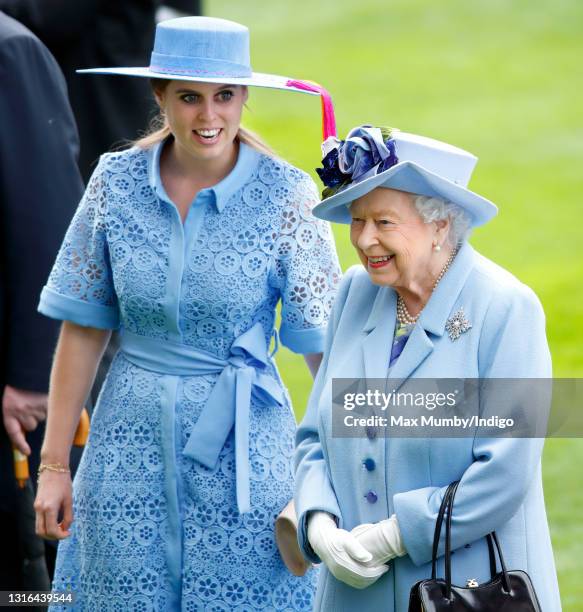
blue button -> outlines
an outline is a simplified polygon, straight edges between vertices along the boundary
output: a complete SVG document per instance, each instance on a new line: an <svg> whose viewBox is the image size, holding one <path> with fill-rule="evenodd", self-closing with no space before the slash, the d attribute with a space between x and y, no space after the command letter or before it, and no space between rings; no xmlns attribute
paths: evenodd
<svg viewBox="0 0 583 612"><path fill-rule="evenodd" d="M375 491L371 490L365 495L365 497L369 503L373 504L377 502L378 498L378 497Z"/></svg>
<svg viewBox="0 0 583 612"><path fill-rule="evenodd" d="M376 465L375 461L371 458L367 458L362 462L364 467L368 472L375 470Z"/></svg>
<svg viewBox="0 0 583 612"><path fill-rule="evenodd" d="M373 426L368 425L370 426L366 426L366 433L367 437L371 440L376 438L377 436L377 429Z"/></svg>

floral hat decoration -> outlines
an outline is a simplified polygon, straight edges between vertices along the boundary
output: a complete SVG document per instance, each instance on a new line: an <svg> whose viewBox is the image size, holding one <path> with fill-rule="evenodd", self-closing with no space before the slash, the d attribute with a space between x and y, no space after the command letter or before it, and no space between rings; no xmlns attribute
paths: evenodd
<svg viewBox="0 0 583 612"><path fill-rule="evenodd" d="M316 170L325 187L322 193L322 202L313 209L314 216L333 222L351 223L349 207L351 203L377 187L391 188L415 194L441 198L462 207L470 215L472 226L482 225L495 216L498 209L492 202L468 189L467 185L477 161L477 157L455 146L429 138L400 131L396 128L362 125L352 129L344 140L340 140L333 135L328 135L322 145L323 158L321 167Z"/></svg>

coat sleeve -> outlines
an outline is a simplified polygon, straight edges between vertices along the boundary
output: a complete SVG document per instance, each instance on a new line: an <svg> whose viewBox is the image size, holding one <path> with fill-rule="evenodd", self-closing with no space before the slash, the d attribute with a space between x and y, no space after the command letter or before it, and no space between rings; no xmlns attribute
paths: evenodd
<svg viewBox="0 0 583 612"><path fill-rule="evenodd" d="M325 455L318 428L319 419L318 417L321 393L329 377L328 366L335 333L337 329L353 276L351 268L341 282L331 315L325 338L324 355L309 398L306 414L299 426L296 436L296 450L295 457L296 475L294 500L298 519L298 533L299 545L305 556L313 562L320 563L319 559L312 549L307 538L307 514L312 511L325 511L337 517L339 524L342 524L342 517L336 496L329 475Z"/></svg>
<svg viewBox="0 0 583 612"><path fill-rule="evenodd" d="M75 124L68 100L64 80L54 59L38 39L24 32L4 39L0 47L0 114L3 119L0 134L0 196L2 271L4 288L5 342L6 381L15 387L43 392L47 390L49 372L58 326L36 313L37 297L50 268L67 225L82 193L83 186L77 165L78 139Z"/></svg>
<svg viewBox="0 0 583 612"><path fill-rule="evenodd" d="M473 461L462 474L456 496L452 525L452 547L457 548L477 540L504 524L518 511L539 468L544 438L515 438L509 437L487 438L476 437L473 446ZM550 354L546 338L544 313L538 299L532 291L523 285L515 286L510 291L494 296L482 327L478 358L481 379L550 379L552 375ZM434 529L438 510L448 483L442 487L426 487L396 494L393 501L407 552L414 563L419 565L430 561ZM511 397L519 413L530 405L529 384L516 385L517 392ZM481 398L480 413L496 414L496 405L488 406L482 404L491 400ZM440 552L443 553L444 539L443 529Z"/></svg>

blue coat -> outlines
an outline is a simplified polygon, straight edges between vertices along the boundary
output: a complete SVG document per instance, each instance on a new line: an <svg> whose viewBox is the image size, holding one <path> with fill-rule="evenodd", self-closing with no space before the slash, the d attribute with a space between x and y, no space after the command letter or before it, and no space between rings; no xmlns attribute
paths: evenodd
<svg viewBox="0 0 583 612"><path fill-rule="evenodd" d="M508 569L524 569L530 574L544 612L557 612L561 606L544 504L541 475L542 439L482 438L338 438L331 435L331 379L351 377L386 378L396 311L396 293L392 288L373 285L361 265L349 269L340 288L329 325L324 357L305 416L298 430L296 458L296 507L298 512L300 545L306 556L319 563L307 540L306 516L309 511L324 510L338 517L341 528L349 530L361 523L376 522L396 513L407 554L391 562L391 569L372 586L361 592L338 581L325 568L320 575L315 610L338 612L345 610L406 612L411 586L418 580L430 577L432 540L437 511L448 483L459 479L452 530L452 573L454 583L464 585L469 577L481 582L489 580L488 552L484 535L493 530L498 534ZM545 316L536 295L509 273L482 256L466 243L431 297L391 373L391 378L550 378L551 361L545 334ZM448 319L462 306L472 328L452 342L445 328ZM363 459L372 457L377 467L371 471L363 469ZM365 497L368 491L376 491L378 500ZM441 576L445 575L441 557L438 567Z"/></svg>

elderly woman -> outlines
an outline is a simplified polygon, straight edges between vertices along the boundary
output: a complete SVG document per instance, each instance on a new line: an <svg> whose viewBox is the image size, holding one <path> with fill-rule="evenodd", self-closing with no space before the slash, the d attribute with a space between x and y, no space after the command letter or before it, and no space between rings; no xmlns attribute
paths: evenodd
<svg viewBox="0 0 583 612"><path fill-rule="evenodd" d="M385 379L410 382L414 379L550 378L551 362L545 334L544 314L536 295L512 275L478 253L466 242L470 229L488 222L498 211L492 203L465 188L477 159L471 154L441 142L393 130L364 126L351 131L346 141L325 142L328 149L320 175L327 185L323 202L313 210L317 217L350 225L350 238L362 264L350 269L341 284L328 329L324 357L297 440L296 500L300 545L306 557L326 565L320 576L315 610L407 611L412 585L431 575L432 543L438 509L449 483L459 481L452 521L453 583L465 585L470 578L479 584L490 579L486 534L496 530L508 569L524 569L530 576L544 612L560 611L559 594L544 505L541 475L542 440L476 436L452 437L392 437L389 431L369 426L362 437L332 435L332 379L348 378ZM443 558L437 565L443 577Z"/></svg>

